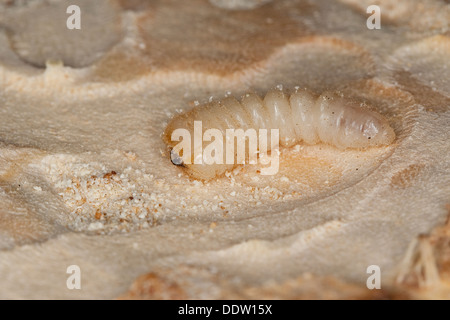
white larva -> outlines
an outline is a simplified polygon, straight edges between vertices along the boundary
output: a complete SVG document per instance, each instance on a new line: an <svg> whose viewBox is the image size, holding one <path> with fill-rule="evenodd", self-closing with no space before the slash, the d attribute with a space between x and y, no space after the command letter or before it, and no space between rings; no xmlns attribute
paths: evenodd
<svg viewBox="0 0 450 320"><path fill-rule="evenodd" d="M239 101L232 97L228 97L220 101L213 101L204 105L196 107L189 111L175 116L169 123L163 135L163 139L171 151L180 141L172 141L172 132L179 128L187 129L192 135L194 121L202 121L204 130L211 128L219 129L225 137L225 129L279 129L280 145L284 147L290 147L302 141L308 144L326 143L341 149L351 148L362 149L370 147L378 147L390 145L395 138L395 134L388 122L382 115L362 107L354 100L342 96L335 92L324 92L319 96L306 89L301 89L289 96L281 90L270 90L263 99L253 93L246 94ZM185 164L194 162L185 160L193 155L181 155L171 152L172 163L182 166L191 177L206 180L219 176L232 169L236 165L224 164Z"/></svg>

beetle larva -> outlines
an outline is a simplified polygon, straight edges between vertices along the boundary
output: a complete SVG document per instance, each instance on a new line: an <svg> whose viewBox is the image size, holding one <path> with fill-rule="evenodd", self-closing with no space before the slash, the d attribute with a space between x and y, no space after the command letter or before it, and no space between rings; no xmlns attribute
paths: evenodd
<svg viewBox="0 0 450 320"><path fill-rule="evenodd" d="M232 149L232 161L222 161L225 155L215 149L215 154L220 161L208 162L201 151L202 145L194 141L193 153L191 151L191 135L200 135L202 141L218 141L218 147L224 147L229 139L228 133L232 130L242 129L246 134L248 129L259 130L266 133L272 129L277 129L279 134L279 141L266 147L269 151L278 148L278 144L284 147L289 147L301 141L309 144L326 143L341 149L352 148L362 149L370 147L379 147L391 144L395 138L395 134L388 122L382 115L362 107L354 100L342 96L336 92L324 92L319 96L306 89L298 90L290 96L280 90L274 90L268 92L263 100L255 93L245 94L239 102L233 97L228 97L223 100L211 102L175 116L169 123L163 135L163 139L170 149L172 163L184 167L189 175L195 178L207 180L223 174L237 165L246 162L241 159L237 161L237 152ZM250 139L248 135L250 142L240 141L248 152L247 161L251 154ZM176 129L182 129L189 137L180 134ZM185 143L181 148L179 140L182 136ZM232 145L235 137L231 136Z"/></svg>

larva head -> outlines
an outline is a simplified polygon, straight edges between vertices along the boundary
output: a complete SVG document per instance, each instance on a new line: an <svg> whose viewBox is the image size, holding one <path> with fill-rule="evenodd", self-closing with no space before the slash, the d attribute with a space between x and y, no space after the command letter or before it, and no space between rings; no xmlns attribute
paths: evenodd
<svg viewBox="0 0 450 320"><path fill-rule="evenodd" d="M178 166L184 170L186 174L196 179L207 180L223 175L226 170L231 170L234 165L217 164L213 163L211 164L205 163L203 156L203 148L205 145L194 143L194 139L203 139L203 135L205 127L195 129L195 120L206 126L210 126L211 117L215 114L208 108L202 105L198 110L194 109L186 113L175 116L168 124L162 136L162 138L168 147L171 161L174 165ZM194 131L199 129L199 133Z"/></svg>
<svg viewBox="0 0 450 320"><path fill-rule="evenodd" d="M326 92L321 95L317 101L319 110L318 133L322 141L330 143L340 148L361 148L385 146L391 144L395 138L395 133L385 118L380 114L361 107L356 101L343 97L335 93Z"/></svg>
<svg viewBox="0 0 450 320"><path fill-rule="evenodd" d="M165 142L170 152L170 159L174 165L183 166L186 164L195 162L194 161L192 152L184 152L189 151L182 147L189 145L189 150L191 146L191 139L193 131L192 125L189 125L189 120L186 114L182 114L176 116L170 121L165 130L162 136L163 141Z"/></svg>

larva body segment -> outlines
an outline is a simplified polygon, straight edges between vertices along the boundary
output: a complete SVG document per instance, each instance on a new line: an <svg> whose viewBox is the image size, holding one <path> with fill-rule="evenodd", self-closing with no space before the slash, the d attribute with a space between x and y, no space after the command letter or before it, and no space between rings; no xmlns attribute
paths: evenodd
<svg viewBox="0 0 450 320"><path fill-rule="evenodd" d="M219 163L205 163L205 158L202 154L203 148L208 148L208 144L218 143L223 149L231 139L234 144L234 137L227 137L227 129L256 130L267 129L270 134L270 129L277 129L279 133L279 145L289 147L301 141L310 144L325 143L336 146L341 149L352 148L362 149L370 147L386 146L392 143L395 138L395 134L388 122L382 115L361 107L358 103L333 92L324 92L319 96L307 89L297 91L290 96L279 90L270 90L263 99L253 93L246 94L239 101L232 97L228 97L221 101L214 101L176 116L170 121L163 135L163 139L170 149L172 162L185 168L188 174L195 178L207 180L223 174L240 163L236 162L230 163L225 160L225 152L214 155L225 161ZM203 142L195 143L193 137L190 143L192 150L180 149L180 136L176 129L183 129L192 137L199 133ZM246 161L249 159L250 144L245 144ZM267 143L267 150L271 149L271 144ZM235 161L237 151L233 151ZM273 147L278 147L278 141ZM202 127L197 127L200 122ZM207 129L216 129L212 131Z"/></svg>
<svg viewBox="0 0 450 320"><path fill-rule="evenodd" d="M253 93L250 93L243 96L241 100L241 105L243 106L244 112L248 113L250 117L250 127L253 126L256 128L267 129L267 125L266 122L267 116L262 108L263 102L259 96Z"/></svg>
<svg viewBox="0 0 450 320"><path fill-rule="evenodd" d="M232 97L226 97L222 102L222 109L226 114L228 116L232 118L235 124L235 127L238 128L247 129L250 124L251 126L251 118L243 108L243 107L236 98Z"/></svg>
<svg viewBox="0 0 450 320"><path fill-rule="evenodd" d="M280 144L283 146L288 147L292 146L296 143L297 139L294 126L292 120L292 112L290 104L288 99L283 91L279 90L270 90L266 95L263 101L263 104L268 116L266 119L268 123L267 128L278 128L280 131L279 135L280 137Z"/></svg>
<svg viewBox="0 0 450 320"><path fill-rule="evenodd" d="M316 128L316 122L318 110L316 110L316 103L318 96L308 90L302 90L298 91L290 96L290 103L292 112L292 116L296 137L300 137L305 143L310 144L314 144L319 143L319 140Z"/></svg>
<svg viewBox="0 0 450 320"><path fill-rule="evenodd" d="M333 92L325 92L320 96L316 102L314 115L319 115L315 125L318 135L320 141L330 144L342 149L351 148L363 149L369 147L388 145L395 139L395 133L385 118L381 115L375 112L361 108L359 104L352 100L344 98Z"/></svg>

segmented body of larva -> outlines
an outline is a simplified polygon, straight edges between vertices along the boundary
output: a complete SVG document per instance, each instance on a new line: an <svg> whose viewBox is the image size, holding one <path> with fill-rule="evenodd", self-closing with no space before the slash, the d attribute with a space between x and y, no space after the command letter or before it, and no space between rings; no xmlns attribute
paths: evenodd
<svg viewBox="0 0 450 320"><path fill-rule="evenodd" d="M279 145L283 147L290 147L302 141L308 144L326 143L341 149L352 148L363 149L369 147L379 147L391 144L395 138L395 134L388 122L382 115L363 107L354 100L344 97L336 92L324 92L319 96L306 89L301 89L289 96L280 90L270 90L263 99L253 93L244 95L240 102L233 97L228 97L220 101L214 101L181 114L175 116L169 123L163 135L163 139L170 149L172 162L185 168L188 174L195 178L210 179L221 175L243 161L232 162L210 163L195 161L203 156L194 142L193 152L186 152L185 147L181 153L179 140L181 136L173 133L178 129L183 129L191 135L195 135L197 131L205 141L213 141L220 138L216 133L222 133L223 141L220 145L225 146L229 129L253 129L257 131L263 129L279 129ZM213 140L210 133L207 140L203 135L209 129L216 129ZM194 125L194 121L201 121L200 129ZM273 149L274 144L266 145L268 150ZM248 152L252 150L251 146L246 146ZM223 152L218 155L225 160ZM236 160L235 151L233 159ZM185 142L191 144L191 140ZM278 149L278 140L276 144Z"/></svg>

